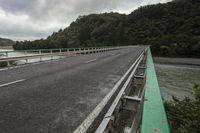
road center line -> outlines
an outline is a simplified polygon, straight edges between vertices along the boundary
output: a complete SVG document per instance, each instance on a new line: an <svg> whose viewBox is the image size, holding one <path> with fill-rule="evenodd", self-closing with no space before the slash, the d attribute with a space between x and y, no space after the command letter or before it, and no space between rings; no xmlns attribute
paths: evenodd
<svg viewBox="0 0 200 133"><path fill-rule="evenodd" d="M18 80L11 82L3 84L0 85L0 87L8 86L9 85L21 82L25 81L27 79L20 79L22 80Z"/></svg>
<svg viewBox="0 0 200 133"><path fill-rule="evenodd" d="M85 62L85 63L89 63L97 60L96 58L91 60Z"/></svg>

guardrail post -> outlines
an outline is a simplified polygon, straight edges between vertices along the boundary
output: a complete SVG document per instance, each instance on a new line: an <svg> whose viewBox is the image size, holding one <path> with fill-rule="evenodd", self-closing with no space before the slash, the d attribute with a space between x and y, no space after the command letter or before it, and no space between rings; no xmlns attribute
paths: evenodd
<svg viewBox="0 0 200 133"><path fill-rule="evenodd" d="M28 54L27 53L27 51L24 51L24 55Z"/></svg>
<svg viewBox="0 0 200 133"><path fill-rule="evenodd" d="M67 56L69 56L69 49L67 49Z"/></svg>
<svg viewBox="0 0 200 133"><path fill-rule="evenodd" d="M41 54L41 50L39 50L39 54Z"/></svg>
<svg viewBox="0 0 200 133"><path fill-rule="evenodd" d="M8 52L6 52L6 57L8 57Z"/></svg>
<svg viewBox="0 0 200 133"><path fill-rule="evenodd" d="M78 49L78 54L81 55L81 48Z"/></svg>
<svg viewBox="0 0 200 133"><path fill-rule="evenodd" d="M50 51L50 54L52 54L52 48Z"/></svg>
<svg viewBox="0 0 200 133"><path fill-rule="evenodd" d="M62 49L60 49L59 52L62 53Z"/></svg>
<svg viewBox="0 0 200 133"><path fill-rule="evenodd" d="M9 67L10 66L10 62L8 60L7 62L7 66Z"/></svg>

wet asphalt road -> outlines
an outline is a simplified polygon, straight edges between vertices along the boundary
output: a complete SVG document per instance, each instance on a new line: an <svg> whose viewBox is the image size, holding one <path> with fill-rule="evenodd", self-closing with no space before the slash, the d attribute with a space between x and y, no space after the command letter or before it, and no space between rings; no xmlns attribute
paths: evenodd
<svg viewBox="0 0 200 133"><path fill-rule="evenodd" d="M109 91L136 59L136 55L145 48L136 46L132 47L108 52L70 57L55 61L21 67L3 71L0 71L0 133L72 133L75 129L93 109Z"/></svg>

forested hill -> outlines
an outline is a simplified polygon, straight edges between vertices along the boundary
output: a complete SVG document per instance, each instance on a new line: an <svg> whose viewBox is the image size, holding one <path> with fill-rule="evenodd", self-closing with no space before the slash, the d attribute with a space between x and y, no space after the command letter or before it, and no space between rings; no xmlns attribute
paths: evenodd
<svg viewBox="0 0 200 133"><path fill-rule="evenodd" d="M0 47L11 46L15 44L15 42L9 39L4 38L0 38Z"/></svg>
<svg viewBox="0 0 200 133"><path fill-rule="evenodd" d="M164 4L160 4L144 6L139 8L128 15L115 13L91 14L92 15L82 16L78 17L76 21L71 23L69 27L54 33L46 39L31 41L18 42L14 47L16 49L30 49L53 48L73 47L100 46L107 46L130 45L151 45L154 54L158 55L167 56L187 56L200 57L200 0L173 0L175 1Z"/></svg>

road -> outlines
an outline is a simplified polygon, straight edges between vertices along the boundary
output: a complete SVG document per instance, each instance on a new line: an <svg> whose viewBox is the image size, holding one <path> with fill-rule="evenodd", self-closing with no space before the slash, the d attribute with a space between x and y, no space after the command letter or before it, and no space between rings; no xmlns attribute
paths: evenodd
<svg viewBox="0 0 200 133"><path fill-rule="evenodd" d="M37 64L34 64L8 70L0 71L0 133L69 133L74 131L75 129L86 117L112 88L115 84L135 60L138 53L142 51L144 47L135 46L123 49L101 53L92 54L70 57L55 61Z"/></svg>

